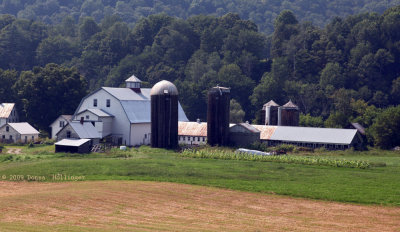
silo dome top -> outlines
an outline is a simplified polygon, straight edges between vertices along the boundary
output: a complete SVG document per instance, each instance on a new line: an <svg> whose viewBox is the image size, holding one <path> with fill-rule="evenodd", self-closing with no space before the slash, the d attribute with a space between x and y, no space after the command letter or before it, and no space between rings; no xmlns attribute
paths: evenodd
<svg viewBox="0 0 400 232"><path fill-rule="evenodd" d="M178 91L175 85L169 81L163 80L154 85L151 90L150 95L162 95L166 94L173 95L178 95Z"/></svg>

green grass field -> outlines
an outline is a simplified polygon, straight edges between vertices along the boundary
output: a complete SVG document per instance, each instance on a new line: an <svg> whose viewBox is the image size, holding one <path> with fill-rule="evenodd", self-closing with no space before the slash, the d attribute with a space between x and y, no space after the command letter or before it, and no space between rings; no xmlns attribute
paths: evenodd
<svg viewBox="0 0 400 232"><path fill-rule="evenodd" d="M366 204L376 204L400 206L400 152L372 150L367 152L357 152L347 151L315 153L308 154L302 153L295 155L304 156L323 156L330 159L361 160L377 163L386 163L385 167L372 167L365 169L282 163L236 160L204 159L183 157L178 153L161 149L152 149L148 147L134 148L127 151L112 150L111 152L102 154L72 154L54 153L54 146L41 146L33 148L19 147L6 147L0 155L0 178L9 182L11 178L27 180L28 175L41 181L43 176L48 181L60 181L61 178L53 180L53 175L62 174L61 180L78 177L85 180L138 180L174 182L218 187L244 191L286 195L297 197ZM22 154L8 155L6 150L12 148L22 148Z"/></svg>

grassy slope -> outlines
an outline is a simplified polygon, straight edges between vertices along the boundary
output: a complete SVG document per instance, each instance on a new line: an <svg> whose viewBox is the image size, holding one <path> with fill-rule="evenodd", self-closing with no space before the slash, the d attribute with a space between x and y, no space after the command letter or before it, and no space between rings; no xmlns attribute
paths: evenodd
<svg viewBox="0 0 400 232"><path fill-rule="evenodd" d="M336 201L393 205L400 205L400 157L399 153L376 154L370 153L329 153L328 157L387 162L387 167L376 167L364 170L360 169L327 167L263 162L226 160L202 159L183 158L175 153L162 150L145 148L123 152L116 151L109 154L103 154L79 155L72 157L62 154L48 153L53 147L24 149L24 155L14 155L10 161L0 162L0 175L28 175L45 176L47 180L51 180L51 175L59 173L76 176L84 175L86 180L141 180L164 181L213 186L238 190L270 193Z"/></svg>

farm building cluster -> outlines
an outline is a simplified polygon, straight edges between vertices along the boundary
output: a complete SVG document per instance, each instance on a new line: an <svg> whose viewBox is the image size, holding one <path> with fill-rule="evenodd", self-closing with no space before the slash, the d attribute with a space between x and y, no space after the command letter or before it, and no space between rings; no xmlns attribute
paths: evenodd
<svg viewBox="0 0 400 232"><path fill-rule="evenodd" d="M0 143L27 143L36 141L39 137L39 132L28 123L26 122L19 122L19 118L16 107L15 108L15 103L0 103Z"/></svg>
<svg viewBox="0 0 400 232"><path fill-rule="evenodd" d="M211 89L208 96L207 122L190 122L186 116L178 100L178 91L174 84L167 81L161 81L151 88L141 88L141 81L133 75L125 81L126 87L120 88L103 87L84 97L73 115L60 115L51 125L51 137L57 140L56 151L78 151L82 146L86 152L91 147L103 141L116 145L137 146L150 144L155 147L165 147L176 148L179 144L188 145L203 145L207 143L211 145L244 146L257 142L266 143L271 146L282 144L292 144L305 147L315 148L324 147L328 149L344 149L361 146L362 138L358 129L346 129L299 127L299 108L291 101L281 107L273 101L264 104L262 111L263 115L263 125L252 125L248 123L229 124L229 113L230 89L218 86Z"/></svg>
<svg viewBox="0 0 400 232"><path fill-rule="evenodd" d="M103 87L96 90L82 99L73 115L60 115L50 126L50 132L51 138L56 140L56 151L81 152L90 152L91 148L102 142L114 145L134 146L147 145L175 148L180 144L194 146L209 144L215 145L243 147L256 142L266 143L269 147L284 144L290 144L310 148L345 149L353 147L358 148L362 147L364 130L361 125L356 124L350 129L299 127L299 109L291 100L282 106L271 100L262 107L262 125L252 125L248 123L229 123L230 89L218 86L211 89L208 94L207 122L202 122L198 119L195 123L189 121L178 99L178 91L175 85L167 81L161 81L151 88L141 88L141 81L133 75L125 81L126 86L122 88ZM27 122L20 122L17 110L14 103L0 103L0 143L28 143L39 139L39 132Z"/></svg>

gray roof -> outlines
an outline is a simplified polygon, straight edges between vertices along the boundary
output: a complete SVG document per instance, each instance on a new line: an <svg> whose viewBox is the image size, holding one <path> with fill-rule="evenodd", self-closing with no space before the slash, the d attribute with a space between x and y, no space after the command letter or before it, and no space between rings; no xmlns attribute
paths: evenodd
<svg viewBox="0 0 400 232"><path fill-rule="evenodd" d="M127 116L131 123L151 123L151 102L150 93L151 89L147 88L141 88L141 92L137 93L138 92L133 91L129 88L117 88L103 87L103 89L115 97L120 101L123 108ZM178 121L189 121L186 116L180 103L178 103Z"/></svg>
<svg viewBox="0 0 400 232"><path fill-rule="evenodd" d="M265 108L267 107L274 106L279 107L279 106L275 101L271 100L269 102L264 104L263 106L263 110L267 109Z"/></svg>
<svg viewBox="0 0 400 232"><path fill-rule="evenodd" d="M163 80L157 83L152 87L150 95L162 95L166 94L173 95L178 95L178 91L175 85L169 81Z"/></svg>
<svg viewBox="0 0 400 232"><path fill-rule="evenodd" d="M93 94L102 89L107 92L118 100L121 104L131 124L132 123L151 123L151 100L150 96L151 88L140 88L141 92L136 92L129 88L102 87L102 88L98 90L93 92L87 96L82 100L78 109L79 109L83 101L89 96ZM189 121L186 116L180 103L178 101L178 121ZM78 112L74 113L78 115Z"/></svg>
<svg viewBox="0 0 400 232"><path fill-rule="evenodd" d="M39 134L39 131L38 131L29 124L30 123L24 122L20 122L22 123L10 123L6 124L8 125L14 129L20 134Z"/></svg>
<svg viewBox="0 0 400 232"><path fill-rule="evenodd" d="M125 82L141 82L140 78L139 80L135 75L132 75L132 76L125 80Z"/></svg>
<svg viewBox="0 0 400 232"><path fill-rule="evenodd" d="M273 140L286 141L310 143L339 144L351 144L351 143L356 135L357 131L356 129L347 129L325 128L301 127L276 126L274 132L271 136L269 140Z"/></svg>
<svg viewBox="0 0 400 232"><path fill-rule="evenodd" d="M88 109L87 109L80 112L78 114L82 113L86 111L88 111L94 114L99 117L112 117L114 116L100 109L92 108Z"/></svg>
<svg viewBox="0 0 400 232"><path fill-rule="evenodd" d="M136 92L129 88L120 88L106 87L102 87L102 89L103 89L119 100L122 101L129 101L146 100L150 101L150 93L151 89L149 88L140 88L141 92Z"/></svg>
<svg viewBox="0 0 400 232"><path fill-rule="evenodd" d="M55 145L68 146L70 146L77 147L82 145L91 140L89 139L64 139L60 141L55 143Z"/></svg>
<svg viewBox="0 0 400 232"><path fill-rule="evenodd" d="M74 115L61 115L61 117L63 117L67 122L68 120L68 122L72 120L73 116Z"/></svg>
<svg viewBox="0 0 400 232"><path fill-rule="evenodd" d="M78 134L79 138L84 139L98 138L102 138L102 136L92 124L91 122L85 122L82 124L78 121L73 121L69 123L75 132Z"/></svg>

